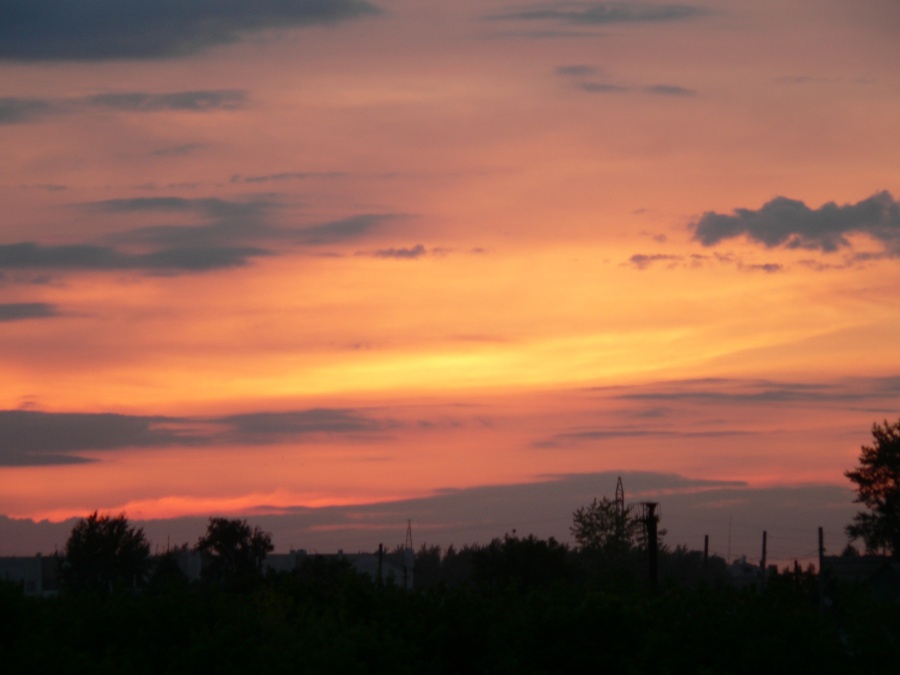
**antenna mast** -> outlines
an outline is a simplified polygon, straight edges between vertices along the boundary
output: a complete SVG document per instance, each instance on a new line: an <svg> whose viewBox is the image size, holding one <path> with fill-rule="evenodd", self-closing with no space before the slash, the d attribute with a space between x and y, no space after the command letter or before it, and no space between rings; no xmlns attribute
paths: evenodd
<svg viewBox="0 0 900 675"><path fill-rule="evenodd" d="M415 556L413 548L412 532L411 523L411 519L408 520L405 545L402 553L403 557L403 587L407 590L412 590L414 584L413 580L415 561Z"/></svg>
<svg viewBox="0 0 900 675"><path fill-rule="evenodd" d="M616 535L620 542L624 538L625 530L625 514L624 489L621 476L619 476L617 483L615 497L615 516Z"/></svg>

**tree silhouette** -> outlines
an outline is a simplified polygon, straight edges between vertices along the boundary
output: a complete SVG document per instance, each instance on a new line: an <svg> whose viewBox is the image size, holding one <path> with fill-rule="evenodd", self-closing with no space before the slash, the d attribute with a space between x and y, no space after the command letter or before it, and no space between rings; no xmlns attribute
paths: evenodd
<svg viewBox="0 0 900 675"><path fill-rule="evenodd" d="M546 585L555 581L569 578L572 573L568 560L568 547L558 542L552 537L545 541L530 535L526 538L507 535L502 539L496 538L488 545L475 552L472 559L472 580L480 586L502 586L509 583L529 587Z"/></svg>
<svg viewBox="0 0 900 675"><path fill-rule="evenodd" d="M873 424L872 433L874 440L873 446L861 446L858 468L844 473L855 485L857 495L854 501L862 504L869 510L857 513L852 524L847 526L846 533L852 539L862 538L868 551L882 550L896 557L900 556L900 418L896 423Z"/></svg>
<svg viewBox="0 0 900 675"><path fill-rule="evenodd" d="M130 526L124 514L114 517L107 515L101 516L95 511L74 526L65 547L65 560L63 566L63 581L71 590L102 591L111 591L117 588L132 587L142 583L149 555L150 548L142 529Z"/></svg>
<svg viewBox="0 0 900 675"><path fill-rule="evenodd" d="M260 577L262 570L262 564L267 554L273 550L271 535L261 530L258 526L251 528L245 520L220 518L210 518L206 534L198 540L195 549L207 558L203 573L207 579L222 581Z"/></svg>
<svg viewBox="0 0 900 675"><path fill-rule="evenodd" d="M584 551L609 555L621 555L638 546L642 536L642 523L640 517L635 514L632 507L626 507L622 512L618 512L616 502L604 497L599 500L595 498L589 505L578 508L573 514L573 523L570 530L579 548Z"/></svg>

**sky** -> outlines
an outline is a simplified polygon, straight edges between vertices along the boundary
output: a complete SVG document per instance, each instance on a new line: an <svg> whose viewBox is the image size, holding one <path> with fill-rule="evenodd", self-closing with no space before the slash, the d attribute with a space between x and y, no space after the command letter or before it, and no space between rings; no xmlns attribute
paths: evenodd
<svg viewBox="0 0 900 675"><path fill-rule="evenodd" d="M514 531L570 541L571 513L595 497L612 497L621 474L628 501L659 500L669 543L701 547L705 533L718 554L757 556L762 530L769 531L769 560L808 558L824 525L829 549L838 553L855 506L846 477L875 423L900 417L900 134L900 6L892 0L700 0L686 3L381 0L4 0L0 10L0 437L0 555L61 549L73 520L94 511L124 514L143 525L156 546L197 540L209 515L247 518L272 530L276 549L361 550L402 542L410 520L417 545L480 542Z"/></svg>

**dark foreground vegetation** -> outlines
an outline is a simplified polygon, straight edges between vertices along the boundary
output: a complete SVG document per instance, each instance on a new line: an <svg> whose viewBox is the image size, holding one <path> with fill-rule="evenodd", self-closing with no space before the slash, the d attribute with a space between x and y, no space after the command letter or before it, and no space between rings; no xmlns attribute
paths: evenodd
<svg viewBox="0 0 900 675"><path fill-rule="evenodd" d="M882 555L869 585L840 584L838 572L859 556L852 547L824 574L799 569L753 573L736 585L727 573L725 560L665 544L651 504L642 515L626 505L620 479L615 500L597 499L573 513L574 550L553 540L507 536L488 545L445 549L423 546L415 557L411 589L355 573L346 558L309 556L289 572L264 574L266 557L273 549L270 535L239 520L210 518L207 531L191 548L187 544L153 560L144 533L124 518L91 514L74 528L58 567L61 592L50 597L27 597L19 585L0 581L0 672L90 674L305 673L516 673L756 673L899 673L900 661L900 422L873 425L874 444L862 448L858 468L847 473L864 508L846 531ZM177 561L189 553L201 557L202 569L190 582ZM408 580L408 561L400 578Z"/></svg>
<svg viewBox="0 0 900 675"><path fill-rule="evenodd" d="M865 589L831 587L823 610L817 575L800 570L775 574L759 585L735 589L707 566L704 574L700 554L677 550L664 555L659 592L651 594L635 560L613 561L549 541L508 537L486 546L447 551L423 547L417 557L417 588L411 591L359 575L338 559L310 557L296 572L240 577L231 584L209 579L191 584L173 566L159 565L142 590L66 591L49 598L26 597L18 586L0 583L0 662L4 672L113 673L638 673L896 673L900 635L900 605L875 601Z"/></svg>

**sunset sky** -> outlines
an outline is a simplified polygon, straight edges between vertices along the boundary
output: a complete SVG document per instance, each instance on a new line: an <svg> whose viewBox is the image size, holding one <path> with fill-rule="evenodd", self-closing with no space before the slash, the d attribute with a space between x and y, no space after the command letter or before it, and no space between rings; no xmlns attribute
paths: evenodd
<svg viewBox="0 0 900 675"><path fill-rule="evenodd" d="M272 529L276 548L361 549L401 542L410 518L419 544L484 541L514 529L567 540L572 510L598 496L613 496L616 475L624 475L628 501L658 500L671 542L699 547L708 532L718 553L757 555L760 531L769 530L770 558L786 561L815 549L815 526L824 525L835 553L855 507L846 477L874 423L900 417L900 4L893 0L700 0L696 2L510 2L506 0L3 0L0 20L0 554L26 554L64 544L63 522L98 509L142 521L153 539L195 540L207 515L245 516Z"/></svg>

